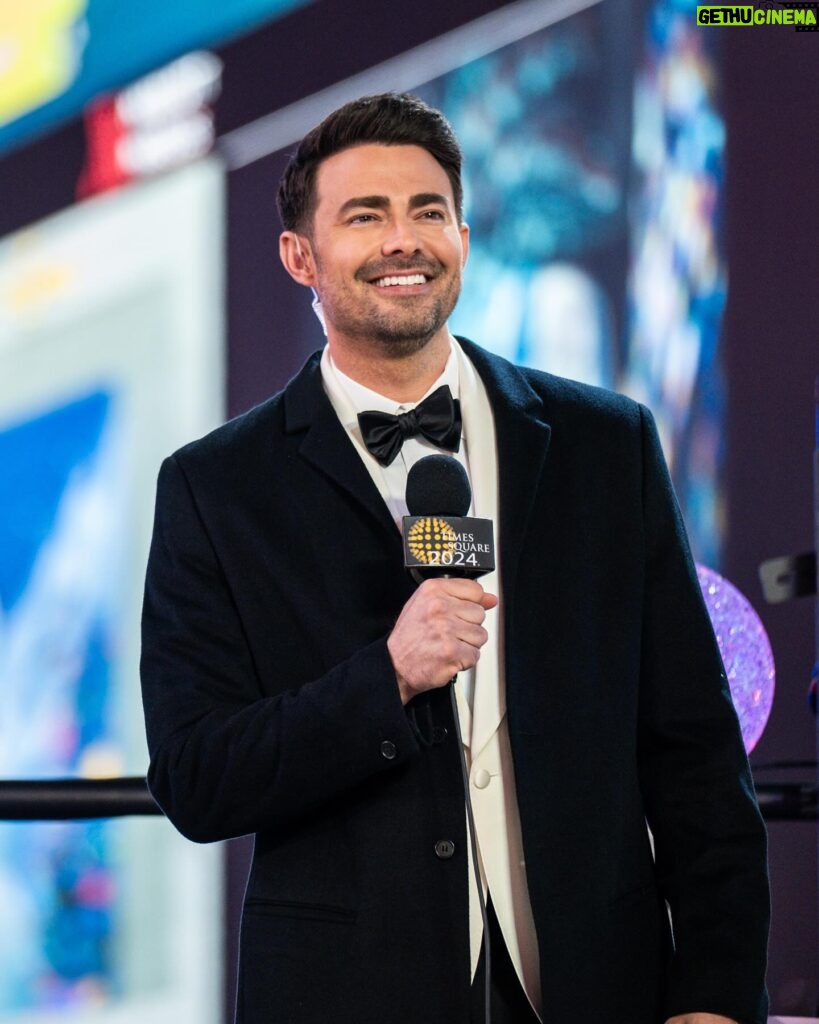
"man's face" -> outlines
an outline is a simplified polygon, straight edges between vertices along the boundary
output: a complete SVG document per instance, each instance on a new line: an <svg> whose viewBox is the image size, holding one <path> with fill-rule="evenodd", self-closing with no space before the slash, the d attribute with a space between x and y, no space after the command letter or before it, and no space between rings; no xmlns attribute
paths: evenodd
<svg viewBox="0 0 819 1024"><path fill-rule="evenodd" d="M319 166L316 178L316 203L311 236L299 239L311 251L313 281L303 280L318 290L331 342L357 346L377 346L380 353L389 357L401 357L418 351L443 330L457 300L468 246L468 227L457 223L451 186L446 172L425 149L414 146L363 145L334 154Z"/></svg>

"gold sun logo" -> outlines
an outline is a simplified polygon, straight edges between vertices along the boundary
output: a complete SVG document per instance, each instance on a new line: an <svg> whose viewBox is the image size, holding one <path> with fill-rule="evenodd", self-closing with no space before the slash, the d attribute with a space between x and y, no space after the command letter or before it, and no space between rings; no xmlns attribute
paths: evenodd
<svg viewBox="0 0 819 1024"><path fill-rule="evenodd" d="M452 527L442 519L435 517L424 517L415 522L410 529L407 536L407 544L410 552L417 561L427 564L441 564L445 556L451 556L456 549L457 536Z"/></svg>

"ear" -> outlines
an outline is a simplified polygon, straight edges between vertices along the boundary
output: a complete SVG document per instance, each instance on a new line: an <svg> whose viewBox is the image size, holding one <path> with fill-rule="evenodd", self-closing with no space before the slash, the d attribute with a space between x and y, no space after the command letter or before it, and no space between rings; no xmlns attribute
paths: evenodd
<svg viewBox="0 0 819 1024"><path fill-rule="evenodd" d="M470 230L468 225L464 222L459 225L459 232L461 237L462 249L463 253L462 260L462 267L465 266L468 258L469 250L469 242Z"/></svg>
<svg viewBox="0 0 819 1024"><path fill-rule="evenodd" d="M296 282L307 287L314 287L316 282L315 263L310 242L308 238L293 231L286 231L281 234L279 242L280 259L285 269Z"/></svg>

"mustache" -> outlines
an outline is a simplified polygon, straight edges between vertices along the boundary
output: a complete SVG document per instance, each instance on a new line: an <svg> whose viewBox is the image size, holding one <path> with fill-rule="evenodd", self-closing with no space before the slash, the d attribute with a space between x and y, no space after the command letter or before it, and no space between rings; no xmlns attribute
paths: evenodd
<svg viewBox="0 0 819 1024"><path fill-rule="evenodd" d="M429 277L437 277L442 268L442 263L420 256L414 256L372 261L363 265L354 275L357 280L369 282L381 277L396 275L410 271L423 273Z"/></svg>

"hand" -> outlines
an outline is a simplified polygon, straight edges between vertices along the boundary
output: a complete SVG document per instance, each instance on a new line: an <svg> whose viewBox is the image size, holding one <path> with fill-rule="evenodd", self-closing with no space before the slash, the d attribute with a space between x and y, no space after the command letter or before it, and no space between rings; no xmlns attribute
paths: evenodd
<svg viewBox="0 0 819 1024"><path fill-rule="evenodd" d="M665 1024L739 1024L735 1019L709 1013L692 1013L683 1015L676 1016L667 1020Z"/></svg>
<svg viewBox="0 0 819 1024"><path fill-rule="evenodd" d="M424 581L405 605L386 644L394 666L402 702L406 703L420 692L445 685L459 672L473 667L478 661L480 650L487 640L487 634L482 625L487 610L494 608L498 603L497 597L484 591L476 581L464 579L434 579Z"/></svg>

